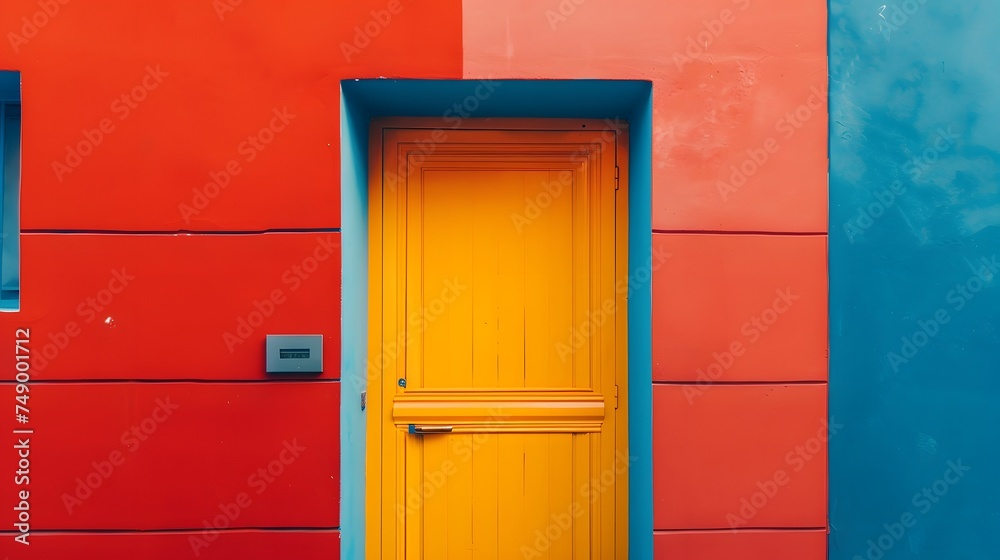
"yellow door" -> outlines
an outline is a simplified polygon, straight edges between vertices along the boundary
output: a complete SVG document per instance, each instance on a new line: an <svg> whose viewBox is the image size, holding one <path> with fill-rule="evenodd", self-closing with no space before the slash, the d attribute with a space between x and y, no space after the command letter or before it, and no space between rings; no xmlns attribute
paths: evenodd
<svg viewBox="0 0 1000 560"><path fill-rule="evenodd" d="M379 120L372 127L370 218L370 344L368 442L368 557L410 559L610 559L627 557L626 304L626 240L625 130L597 121L469 120L454 130L433 119Z"/></svg>

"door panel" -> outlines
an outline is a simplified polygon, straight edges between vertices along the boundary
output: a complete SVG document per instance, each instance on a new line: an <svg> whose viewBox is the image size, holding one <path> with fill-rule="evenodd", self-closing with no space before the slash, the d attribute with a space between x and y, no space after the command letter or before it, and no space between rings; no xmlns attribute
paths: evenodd
<svg viewBox="0 0 1000 560"><path fill-rule="evenodd" d="M408 497L422 496L422 508L408 507L406 525L408 541L424 552L422 558L521 558L534 547L535 531L545 532L553 523L561 533L572 525L576 534L550 540L547 550L529 553L530 558L576 558L572 552L589 550L590 510L581 506L574 510L574 490L581 481L557 467L574 464L582 459L585 465L590 455L587 443L579 439L588 437L569 434L492 434L480 433L417 438L412 438L408 451L419 457L417 466L411 458L406 467L424 471L418 489L408 485Z"/></svg>
<svg viewBox="0 0 1000 560"><path fill-rule="evenodd" d="M450 131L431 144L422 140L432 132L418 127L374 126L373 160L379 161L371 199L373 264L373 359L375 363L368 458L378 468L369 479L370 513L369 555L384 558L609 558L626 549L624 515L627 468L614 467L626 449L623 412L619 413L618 388L624 381L624 293L620 293L622 221L616 213L622 191L617 185L620 131L602 130L603 122L583 133L577 120L574 130L514 130L478 129Z"/></svg>
<svg viewBox="0 0 1000 560"><path fill-rule="evenodd" d="M424 172L421 188L408 190L411 219L408 224L408 268L415 298L408 300L409 316L427 309L451 281L474 287L444 315L415 334L424 338L421 345L416 345L407 369L409 387L472 387L507 388L575 386L571 364L559 360L552 341L572 328L574 302L572 284L575 268L572 255L574 206L584 206L570 192L556 198L531 225L516 224L511 217L524 213L525 201L545 193L543 183L556 173L542 170L528 171L457 170ZM429 373L422 358L444 367ZM575 308L585 310L586 301L578 295Z"/></svg>

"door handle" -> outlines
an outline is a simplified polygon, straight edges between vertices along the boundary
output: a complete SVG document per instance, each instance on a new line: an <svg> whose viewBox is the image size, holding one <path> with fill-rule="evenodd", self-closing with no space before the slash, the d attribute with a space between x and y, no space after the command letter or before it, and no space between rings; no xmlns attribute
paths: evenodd
<svg viewBox="0 0 1000 560"><path fill-rule="evenodd" d="M423 435L421 434L445 434L453 432L453 426L419 426L412 424L408 424L408 432L411 434Z"/></svg>

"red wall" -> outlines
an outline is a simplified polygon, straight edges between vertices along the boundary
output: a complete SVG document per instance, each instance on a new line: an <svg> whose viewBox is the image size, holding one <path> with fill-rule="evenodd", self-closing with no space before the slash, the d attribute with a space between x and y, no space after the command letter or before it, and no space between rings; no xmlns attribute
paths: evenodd
<svg viewBox="0 0 1000 560"><path fill-rule="evenodd" d="M23 72L22 312L0 315L0 330L13 354L15 328L30 328L33 363L31 394L30 551L14 543L7 514L0 534L0 555L15 558L175 559L197 553L198 558L329 558L339 555L340 261L340 79L388 76L461 78L461 2L438 1L432 9L407 1L363 0L264 5L232 0L136 3L119 1L7 0L0 12L0 68ZM325 334L323 376L264 382L263 335L282 331ZM0 486L8 510L21 487L5 474ZM14 414L4 413L0 423L9 447ZM0 385L1 402L13 403L14 385ZM3 376L14 380L13 357Z"/></svg>
<svg viewBox="0 0 1000 560"><path fill-rule="evenodd" d="M465 2L465 77L470 78L608 78L652 80L654 91L653 246L672 255L653 277L653 408L655 556L665 558L824 559L826 555L827 470L825 429L827 388L827 231L826 4L777 0L620 0L612 3L593 0L475 0Z"/></svg>

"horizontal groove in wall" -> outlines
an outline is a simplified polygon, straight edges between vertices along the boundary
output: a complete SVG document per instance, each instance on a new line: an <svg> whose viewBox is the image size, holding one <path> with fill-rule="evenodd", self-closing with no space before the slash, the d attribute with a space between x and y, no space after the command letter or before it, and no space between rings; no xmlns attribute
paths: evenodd
<svg viewBox="0 0 1000 560"><path fill-rule="evenodd" d="M36 529L32 528L31 533L58 535L114 534L140 534L147 535L189 533L200 533L206 530L204 526L197 528L163 529L147 530L125 529L75 529L71 530L57 529ZM256 531L279 532L340 532L340 526L335 527L234 527L220 528L212 527L213 532L239 532ZM17 535L17 531L0 531L0 536Z"/></svg>
<svg viewBox="0 0 1000 560"><path fill-rule="evenodd" d="M22 229L21 234L72 234L95 235L254 235L272 233L341 233L343 228L279 228L256 230L114 230L88 229L52 229L41 228L37 229ZM796 232L766 231L702 230L674 230L652 229L651 234L693 234L716 235L756 235L779 236L829 236L828 232Z"/></svg>
<svg viewBox="0 0 1000 560"><path fill-rule="evenodd" d="M731 528L727 527L713 528L672 529L655 529L653 534L699 533L726 532L728 533L773 532L804 532L827 531L828 527L749 527Z"/></svg>
<svg viewBox="0 0 1000 560"><path fill-rule="evenodd" d="M828 381L822 380L796 380L776 381L772 380L768 381L714 381L707 383L701 383L697 381L659 380L652 380L653 385L699 386L704 387L715 385L742 386L777 385L828 385Z"/></svg>
<svg viewBox="0 0 1000 560"><path fill-rule="evenodd" d="M693 234L716 235L756 235L779 236L828 236L828 232L792 232L770 231L744 231L722 230L671 230L653 229L651 233L658 234Z"/></svg>
<svg viewBox="0 0 1000 560"><path fill-rule="evenodd" d="M341 228L278 228L274 229L252 230L128 230L96 230L74 229L22 229L21 234L65 234L88 235L215 235L221 236L228 235L238 236L243 235L256 235L274 233L341 233Z"/></svg>
<svg viewBox="0 0 1000 560"><path fill-rule="evenodd" d="M138 379L68 379L48 380L31 378L29 385L88 384L117 384L127 383L150 384L268 384L293 382L306 384L341 383L341 378L329 378L315 379L289 376L264 379ZM17 384L16 380L0 380L0 386Z"/></svg>

